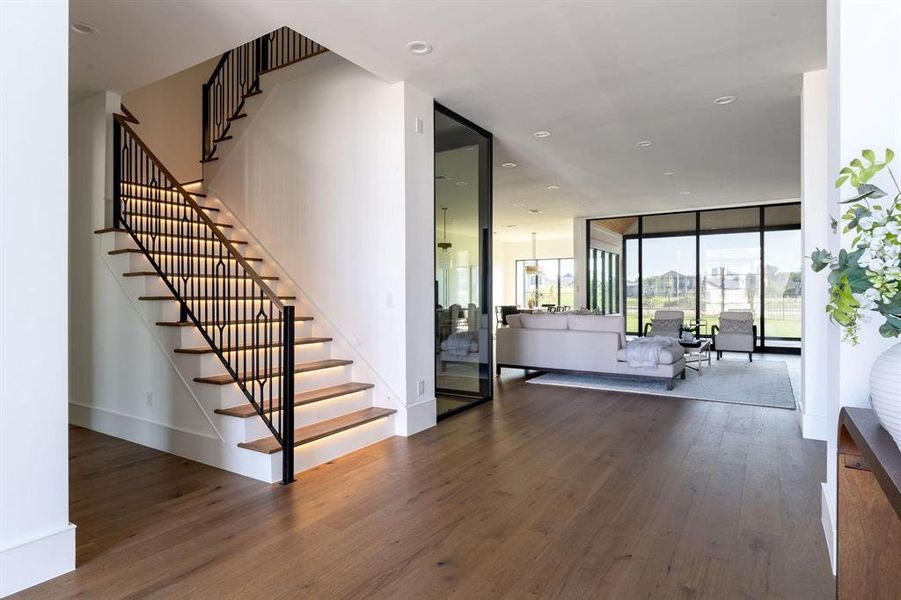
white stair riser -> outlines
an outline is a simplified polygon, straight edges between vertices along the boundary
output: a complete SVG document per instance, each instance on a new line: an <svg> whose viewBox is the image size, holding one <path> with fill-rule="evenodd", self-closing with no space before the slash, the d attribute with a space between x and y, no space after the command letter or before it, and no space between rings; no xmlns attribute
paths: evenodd
<svg viewBox="0 0 901 600"><path fill-rule="evenodd" d="M260 288L250 280L242 281L231 279L223 279L216 281L209 278L197 277L188 277L186 282L187 288L197 294L210 295L214 293L221 295L228 294L235 297L245 294L258 295ZM145 280L145 287L147 295L163 295L170 292L162 278L158 276L147 276ZM265 283L278 294L282 295L279 281L267 280ZM186 279L176 275L172 277L180 284Z"/></svg>
<svg viewBox="0 0 901 600"><path fill-rule="evenodd" d="M153 230L163 234L190 235L200 235L210 230L207 223L198 220L190 221L181 221L180 210L173 213L162 212L158 215L141 213L142 214L127 213L123 215L123 220L136 232ZM215 227L227 237L234 234L236 227L220 226L221 225L235 225L225 215L219 214L209 218ZM139 208L143 210L144 206Z"/></svg>
<svg viewBox="0 0 901 600"><path fill-rule="evenodd" d="M127 256L129 259L129 266L128 271L140 271L153 270L151 263L143 254L133 252L122 255L111 255L114 256ZM178 262L180 258L168 255L154 255L155 260L158 260L162 267L175 272L177 266L179 271L185 263ZM188 260L193 264L192 269L197 271L203 268L201 265L206 265L211 271L215 261L206 259L194 258ZM251 261L249 266L259 273L264 272L263 267L263 263L258 261ZM230 261L232 265L239 264L235 261Z"/></svg>
<svg viewBox="0 0 901 600"><path fill-rule="evenodd" d="M334 435L299 446L294 449L295 472L298 473L322 464L393 436L395 431L394 414L386 417ZM269 455L271 461L272 469L272 481L279 481L281 476L281 452Z"/></svg>
<svg viewBox="0 0 901 600"><path fill-rule="evenodd" d="M189 348L207 346L208 344L196 327L183 327L178 329L180 333L180 342L172 348ZM307 338L313 336L313 321L295 321L295 339ZM238 340L245 339L249 339L253 326L249 325L233 325L227 329L231 331L232 339Z"/></svg>
<svg viewBox="0 0 901 600"><path fill-rule="evenodd" d="M294 421L295 427L310 425L323 420L333 418L356 411L371 407L371 390L362 391L301 406L294 407ZM240 418L217 414L218 420L216 424L223 436L235 443L252 441L269 436L270 432L262 418L257 415L246 418ZM270 416L277 423L281 418L281 411L275 411Z"/></svg>
<svg viewBox="0 0 901 600"><path fill-rule="evenodd" d="M303 373L294 373L294 387L296 393L350 382L352 375L351 365ZM203 405L215 408L225 408L242 404L247 399L236 383L219 385L196 383L194 388L199 397L203 396ZM280 378L276 378L269 384L274 384L273 393L276 398L280 396ZM188 369L188 364L179 358L175 358L180 369ZM268 386L265 391L266 399L269 399ZM226 369L222 368L216 374L224 373ZM184 370L185 374L192 371Z"/></svg>
<svg viewBox="0 0 901 600"><path fill-rule="evenodd" d="M182 202L180 194L154 194L150 192L138 192L131 194L123 195L122 200L123 211L131 210L143 214L149 214L156 210L162 215L172 216L179 215L188 209L181 206ZM194 196L194 201L203 209L209 207L220 208L202 198ZM212 217L222 211L207 211L206 215Z"/></svg>
<svg viewBox="0 0 901 600"><path fill-rule="evenodd" d="M203 354L191 354L177 353L182 357L187 358L192 364L186 363L187 368L190 368L192 373L197 373L201 376L212 376L224 372L220 358L213 353ZM281 358L281 352L279 348L273 348L269 353L269 349L253 351L233 352L226 353L226 358L243 369L245 364L250 365L254 359L254 354L257 361L262 362L271 360L274 365L280 364ZM304 344L295 345L295 363L300 363L321 360L330 358L330 345L327 341L322 343Z"/></svg>
<svg viewBox="0 0 901 600"><path fill-rule="evenodd" d="M198 300L190 301L191 309L201 322L213 322L219 319L224 319L226 314L236 316L242 319L245 312L249 320L254 316L251 306L255 303L255 308L259 310L259 304L248 301L234 301L227 303ZM141 301L158 305L158 311L164 321L177 321L180 314L180 303L173 299L157 300L144 300ZM230 313L226 313L226 303L230 306ZM218 303L218 313L213 308Z"/></svg>

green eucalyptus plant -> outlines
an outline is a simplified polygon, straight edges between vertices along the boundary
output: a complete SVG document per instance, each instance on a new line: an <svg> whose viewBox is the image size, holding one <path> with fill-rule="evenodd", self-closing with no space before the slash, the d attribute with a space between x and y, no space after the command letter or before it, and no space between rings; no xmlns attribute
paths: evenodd
<svg viewBox="0 0 901 600"><path fill-rule="evenodd" d="M898 337L901 333L901 189L889 165L895 156L891 149L886 149L883 160L878 160L873 150L863 150L860 158L856 158L841 170L835 183L836 189L849 184L856 192L854 196L840 203L849 205L842 218L845 233L853 233L850 250L843 249L835 256L826 250L818 249L811 254L812 269L816 272L828 269L829 299L826 310L832 320L844 329L846 339L853 344L857 343L860 323L866 319L863 311L875 311L885 319L879 330L883 337ZM893 198L870 182L875 175L883 170L887 171L895 188Z"/></svg>

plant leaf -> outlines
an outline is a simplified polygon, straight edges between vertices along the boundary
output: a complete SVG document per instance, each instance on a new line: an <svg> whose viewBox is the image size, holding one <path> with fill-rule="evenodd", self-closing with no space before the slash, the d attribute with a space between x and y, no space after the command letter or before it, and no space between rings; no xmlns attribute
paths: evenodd
<svg viewBox="0 0 901 600"><path fill-rule="evenodd" d="M862 156L867 160L872 163L873 162L875 162L875 153L870 149L864 149L862 152Z"/></svg>
<svg viewBox="0 0 901 600"><path fill-rule="evenodd" d="M874 199L886 196L886 193L878 187L872 184L862 183L856 186L858 192L857 196L841 201L840 204L846 204L868 198Z"/></svg>
<svg viewBox="0 0 901 600"><path fill-rule="evenodd" d="M886 148L885 153L885 158L884 162L886 163L890 163L893 159L895 154L894 153L892 149L888 148Z"/></svg>
<svg viewBox="0 0 901 600"><path fill-rule="evenodd" d="M832 256L830 252L826 250L817 248L811 255L811 267L814 272L818 272L829 266L832 259Z"/></svg>

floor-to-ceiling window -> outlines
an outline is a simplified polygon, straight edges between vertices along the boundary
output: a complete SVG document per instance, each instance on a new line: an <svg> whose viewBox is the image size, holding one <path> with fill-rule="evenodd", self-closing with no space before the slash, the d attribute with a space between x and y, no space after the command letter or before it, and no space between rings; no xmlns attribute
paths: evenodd
<svg viewBox="0 0 901 600"><path fill-rule="evenodd" d="M800 205L796 203L696 211L589 221L589 235L594 236L593 223L604 223L609 231L618 223L623 225L621 238L623 279L620 283L628 334L639 335L658 309L683 310L687 325L698 324L702 335L709 335L721 312L729 310L745 310L752 313L758 329L758 345L763 348L798 347L801 333L800 318L802 256L800 234ZM600 306L598 272L603 268L592 237L588 249L588 299L592 307Z"/></svg>
<svg viewBox="0 0 901 600"><path fill-rule="evenodd" d="M597 310L603 314L618 314L621 310L621 279L620 275L621 265L621 254L598 248L589 248L589 307Z"/></svg>
<svg viewBox="0 0 901 600"><path fill-rule="evenodd" d="M517 279L516 296L517 305L522 307L559 306L572 307L574 295L574 262L572 258L552 258L550 259L524 259L515 261L515 271ZM537 267L537 269L530 269L526 267Z"/></svg>
<svg viewBox="0 0 901 600"><path fill-rule="evenodd" d="M439 417L492 397L491 292L490 287L491 255L491 134L437 104L435 110L435 278L436 391Z"/></svg>

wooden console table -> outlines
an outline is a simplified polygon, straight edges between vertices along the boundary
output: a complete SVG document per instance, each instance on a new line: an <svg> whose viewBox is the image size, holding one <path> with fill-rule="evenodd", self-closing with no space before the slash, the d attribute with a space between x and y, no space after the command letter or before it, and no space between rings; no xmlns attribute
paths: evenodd
<svg viewBox="0 0 901 600"><path fill-rule="evenodd" d="M844 407L841 411L839 421L838 457L837 599L898 600L901 596L901 453L889 434L881 427L873 410L869 409Z"/></svg>

